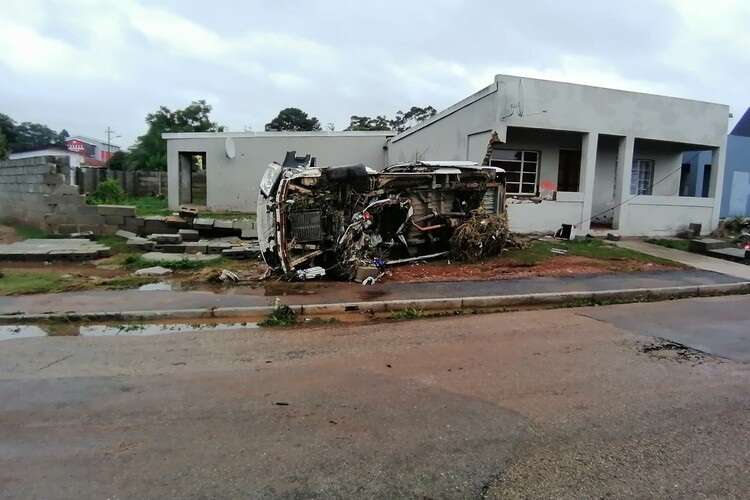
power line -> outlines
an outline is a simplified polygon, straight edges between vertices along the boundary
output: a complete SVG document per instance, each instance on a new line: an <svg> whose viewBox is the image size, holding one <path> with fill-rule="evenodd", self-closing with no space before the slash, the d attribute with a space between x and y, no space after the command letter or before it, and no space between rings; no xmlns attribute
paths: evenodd
<svg viewBox="0 0 750 500"><path fill-rule="evenodd" d="M598 213L592 215L587 219L583 219L576 224L576 226L579 226L585 222L589 222L594 218L600 215L602 215L621 206L642 195L636 194L625 200L624 200L610 208L608 208ZM678 171L682 169L682 165L679 167L671 171L660 179L652 184L652 188L665 180L672 175Z"/></svg>

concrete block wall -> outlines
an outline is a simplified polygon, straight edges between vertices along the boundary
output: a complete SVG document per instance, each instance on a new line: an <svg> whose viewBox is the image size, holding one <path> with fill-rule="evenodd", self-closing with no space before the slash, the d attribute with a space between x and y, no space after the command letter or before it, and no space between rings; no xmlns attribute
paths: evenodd
<svg viewBox="0 0 750 500"><path fill-rule="evenodd" d="M65 175L69 171L68 158L45 157L0 161L0 218L21 222L44 229L52 233L65 234L84 231L92 231L97 234L110 234L126 224L126 219L136 219L134 207L95 206L86 204L85 196L78 193L78 188L69 184Z"/></svg>

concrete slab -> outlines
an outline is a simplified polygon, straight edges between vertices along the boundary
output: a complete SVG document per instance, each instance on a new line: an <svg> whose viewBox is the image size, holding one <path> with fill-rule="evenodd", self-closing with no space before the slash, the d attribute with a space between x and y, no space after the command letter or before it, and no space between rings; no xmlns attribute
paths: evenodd
<svg viewBox="0 0 750 500"><path fill-rule="evenodd" d="M148 236L148 239L153 241L159 244L178 244L182 242L182 237L178 234L152 234Z"/></svg>
<svg viewBox="0 0 750 500"><path fill-rule="evenodd" d="M87 239L59 238L61 239L30 239L5 245L0 245L0 260L29 260L33 261L56 260L86 260L104 257L110 254L110 248Z"/></svg>
<svg viewBox="0 0 750 500"><path fill-rule="evenodd" d="M210 218L200 218L200 217L193 220L193 227L197 229L209 229L213 228L214 223L214 219Z"/></svg>
<svg viewBox="0 0 750 500"><path fill-rule="evenodd" d="M220 255L185 254L157 252L149 252L142 255L142 259L147 262L152 262L156 263L163 262L177 262L181 261L200 262L205 262L220 259Z"/></svg>
<svg viewBox="0 0 750 500"><path fill-rule="evenodd" d="M194 229L179 229L178 232L184 242L197 242L200 238L199 231Z"/></svg>

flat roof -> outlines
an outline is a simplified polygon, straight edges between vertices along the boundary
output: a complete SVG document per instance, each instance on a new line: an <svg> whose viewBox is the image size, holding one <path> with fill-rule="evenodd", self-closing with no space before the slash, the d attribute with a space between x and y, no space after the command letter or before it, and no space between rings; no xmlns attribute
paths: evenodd
<svg viewBox="0 0 750 500"><path fill-rule="evenodd" d="M297 132L291 131L282 131L280 132L185 132L163 133L161 138L168 139L193 139L216 138L278 138L301 137L389 137L397 134L393 131L301 131Z"/></svg>

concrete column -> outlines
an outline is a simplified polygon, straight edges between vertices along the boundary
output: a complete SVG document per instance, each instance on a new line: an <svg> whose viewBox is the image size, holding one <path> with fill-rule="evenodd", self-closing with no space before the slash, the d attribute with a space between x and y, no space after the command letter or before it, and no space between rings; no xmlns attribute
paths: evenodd
<svg viewBox="0 0 750 500"><path fill-rule="evenodd" d="M710 232L718 227L722 203L722 199L724 180L724 174L726 155L727 136L724 136L722 144L712 152L712 163L709 190L709 196L714 199L714 204L710 228L703 228L703 232Z"/></svg>
<svg viewBox="0 0 750 500"><path fill-rule="evenodd" d="M613 222L614 228L621 232L626 231L627 221L627 201L632 197L630 190L635 140L635 136L626 136L620 138L618 149L616 174L615 183L615 207L613 217Z"/></svg>
<svg viewBox="0 0 750 500"><path fill-rule="evenodd" d="M595 175L598 144L598 133L594 132L585 133L582 139L581 170L581 184L580 188L583 194L582 220L577 229L577 234L583 236L590 231L590 220L592 213Z"/></svg>

